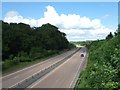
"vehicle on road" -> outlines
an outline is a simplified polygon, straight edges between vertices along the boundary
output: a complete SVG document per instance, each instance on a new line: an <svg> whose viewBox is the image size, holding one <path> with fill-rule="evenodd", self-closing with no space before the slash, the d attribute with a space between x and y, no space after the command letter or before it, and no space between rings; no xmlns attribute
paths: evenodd
<svg viewBox="0 0 120 90"><path fill-rule="evenodd" d="M81 57L84 57L84 54L81 54Z"/></svg>

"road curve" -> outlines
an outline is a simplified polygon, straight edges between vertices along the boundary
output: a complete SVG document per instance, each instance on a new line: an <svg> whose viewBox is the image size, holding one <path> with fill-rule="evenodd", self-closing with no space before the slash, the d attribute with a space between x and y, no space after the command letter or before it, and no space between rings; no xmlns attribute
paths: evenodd
<svg viewBox="0 0 120 90"><path fill-rule="evenodd" d="M41 71L43 69L61 60L70 55L78 49L79 48L74 48L76 49L73 49L64 53L48 59L47 60L40 63L27 68L19 71L6 76L2 78L2 88L7 88L11 87L22 80L23 80L31 76L36 73Z"/></svg>
<svg viewBox="0 0 120 90"><path fill-rule="evenodd" d="M70 58L58 67L49 73L45 76L34 83L30 86L27 88L71 88L72 84L73 84L76 77L79 71L83 69L83 68L85 64L83 63L87 61L86 60L85 57L82 57L80 56L82 52L84 55L88 55L86 53L88 52L85 50L88 50L84 47L81 49Z"/></svg>

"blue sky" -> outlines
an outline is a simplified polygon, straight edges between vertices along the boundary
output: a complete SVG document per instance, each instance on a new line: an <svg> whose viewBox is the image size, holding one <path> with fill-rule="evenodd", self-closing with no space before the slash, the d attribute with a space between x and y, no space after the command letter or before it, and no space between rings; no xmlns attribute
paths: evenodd
<svg viewBox="0 0 120 90"><path fill-rule="evenodd" d="M3 15L2 17L4 18L6 13L9 11L16 11L20 13L23 17L31 17L37 19L44 16L43 15L43 14L46 9L45 7L48 5L50 5L54 7L56 9L57 13L62 14L62 13L67 14L79 14L81 16L86 16L90 18L91 19L97 18L102 20L104 21L102 21L102 22L104 25L109 26L113 25L113 26L115 29L118 22L118 8L117 4L119 3L115 2L102 2L104 3L96 2L75 2L73 3L69 2L51 3L52 2L48 3L40 2L36 3L30 2L15 2L17 3L11 2L7 2L9 3L3 3L2 6L3 4L2 11L2 15ZM110 15L106 20L104 18L104 20L102 18L102 17L107 14Z"/></svg>
<svg viewBox="0 0 120 90"><path fill-rule="evenodd" d="M2 20L4 20L6 16L7 13L11 11L15 11L16 12L21 16L24 18L32 18L36 20L44 17L44 12L46 12L46 7L49 6L53 7L55 11L56 11L59 16L62 14L67 15L72 15L76 14L74 15L79 15L81 17L86 17L90 19L91 21L95 19L99 19L101 24L105 26L107 28L115 30L117 28L118 22L118 3L116 2L65 2L67 3L63 2L48 2L50 3L46 2L34 2L36 3L30 2L10 2L6 3L8 2L3 2L2 5Z"/></svg>

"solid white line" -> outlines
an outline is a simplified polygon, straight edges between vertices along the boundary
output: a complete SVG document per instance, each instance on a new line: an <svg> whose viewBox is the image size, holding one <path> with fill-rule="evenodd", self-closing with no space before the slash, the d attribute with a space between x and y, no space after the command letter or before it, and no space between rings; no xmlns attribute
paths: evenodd
<svg viewBox="0 0 120 90"><path fill-rule="evenodd" d="M48 61L49 61L49 59L44 61L43 61L39 63L35 64L31 66L29 66L25 68L15 72L10 74L0 78L0 79L3 78L2 79L6 77L10 76L17 73L28 69L36 66L40 64L42 64Z"/></svg>
<svg viewBox="0 0 120 90"><path fill-rule="evenodd" d="M79 72L80 70L81 64L83 64L84 60L80 60L82 61L80 64L75 76L72 81L69 87L70 88L75 88L73 87L72 86L72 85ZM86 56L86 53L85 54ZM85 58L84 57L84 59L85 59Z"/></svg>
<svg viewBox="0 0 120 90"><path fill-rule="evenodd" d="M11 88L19 83L20 83L25 80L31 77L32 76L33 76L41 71L45 70L46 68L46 66L45 68L37 72L26 78L22 80L11 86L8 88ZM61 61L61 60L57 61L56 62L52 64L53 65L58 62ZM47 68L49 68L51 66L50 64ZM68 56L69 56L69 55L68 54ZM48 60L47 59L47 61L48 61Z"/></svg>
<svg viewBox="0 0 120 90"><path fill-rule="evenodd" d="M75 75L71 83L70 84L69 88L74 88L72 87L71 87L78 73L82 63L84 62L82 60L81 62Z"/></svg>
<svg viewBox="0 0 120 90"><path fill-rule="evenodd" d="M60 55L57 55L55 56L54 56L50 58L49 58L46 60L39 63L35 64L31 66L29 66L25 68L15 72L2 77L0 77L0 79L2 79L6 77L10 76L17 73L28 69L36 66L40 64L42 64L48 61L50 60L48 59L52 59L58 56ZM66 52L65 52L61 54L59 54L61 55L70 51L72 51L70 50Z"/></svg>
<svg viewBox="0 0 120 90"><path fill-rule="evenodd" d="M1 78L0 79L4 78L11 75L21 71L24 70L29 69L27 68L34 67L36 65L41 64L45 62L50 61L48 60L50 59L46 60L37 64L34 65L29 67L16 72L5 76ZM41 71L45 70L46 68L45 66L45 68L37 72L26 78L22 80L11 86L8 88L11 88L19 83L20 83L25 80L31 77L32 76L33 76ZM60 60L52 64L53 65L58 62L62 60ZM47 68L51 66L50 64ZM77 50L73 51L74 52ZM62 54L64 54L63 52ZM54 58L53 56L52 58ZM60 53L60 55L61 55L61 54ZM58 56L58 55L57 54L57 56ZM69 55L68 54L68 56L69 56ZM55 55L55 57L56 57L56 56Z"/></svg>
<svg viewBox="0 0 120 90"><path fill-rule="evenodd" d="M21 83L23 81L29 78L32 76L36 75L38 73L46 69L46 67L43 69L35 73L28 77L18 82L17 83L11 86L9 88L11 88L19 83ZM48 66L47 68L49 68L51 65ZM58 62L55 62L54 64ZM59 61L58 61L59 62ZM53 65L53 64L52 65Z"/></svg>
<svg viewBox="0 0 120 90"><path fill-rule="evenodd" d="M40 72L39 70L38 72L37 72L26 78L20 81L13 85L7 88L11 88L19 83L20 83L25 80L36 74Z"/></svg>
<svg viewBox="0 0 120 90"><path fill-rule="evenodd" d="M63 63L56 68L46 75L33 85L28 88L32 88L42 81L46 78L53 73L63 65L69 61L75 54L73 56L68 59Z"/></svg>

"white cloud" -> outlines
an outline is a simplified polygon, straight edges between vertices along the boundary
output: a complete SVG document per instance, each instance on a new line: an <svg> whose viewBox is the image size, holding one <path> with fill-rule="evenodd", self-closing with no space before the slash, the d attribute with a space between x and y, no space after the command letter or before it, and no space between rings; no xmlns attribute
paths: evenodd
<svg viewBox="0 0 120 90"><path fill-rule="evenodd" d="M59 31L65 32L67 35L67 39L70 41L78 41L91 40L102 39L106 38L104 37L111 32L114 32L114 30L103 27L96 29L88 29L90 30L86 29L82 30L83 29L62 29Z"/></svg>
<svg viewBox="0 0 120 90"><path fill-rule="evenodd" d="M63 14L59 15L54 8L55 7L49 6L47 6L46 9L48 9L44 12L44 16L43 17L36 20L32 18L25 18L19 14L19 13L15 11L11 11L7 13L5 19L4 17L4 21L10 23L10 22L17 23L23 22L24 23L31 25L33 28L33 26L37 27L42 25L43 24L49 23L58 27L59 27L59 30L67 34L67 39L70 41L77 41L90 40L101 39L105 38L108 33L110 32L114 32L114 30L108 28L103 25L102 24L100 20L101 19L95 19L91 20L90 18L86 17L87 16L81 17L80 15L74 14L67 14L69 15ZM107 17L110 15L106 15L103 17Z"/></svg>
<svg viewBox="0 0 120 90"><path fill-rule="evenodd" d="M15 11L10 11L6 14L6 18L5 16L4 21L9 23L12 22L18 23L22 21L23 19L23 17L19 15L19 13Z"/></svg>
<svg viewBox="0 0 120 90"><path fill-rule="evenodd" d="M30 18L23 18L23 16L21 16L18 12L14 11L9 11L6 15L6 17L4 19L5 22L12 23L20 23L20 22L28 24L32 26L37 26L37 20Z"/></svg>
<svg viewBox="0 0 120 90"><path fill-rule="evenodd" d="M19 16L19 13L15 11L9 11L6 15L6 17L12 17L10 18L17 16Z"/></svg>

